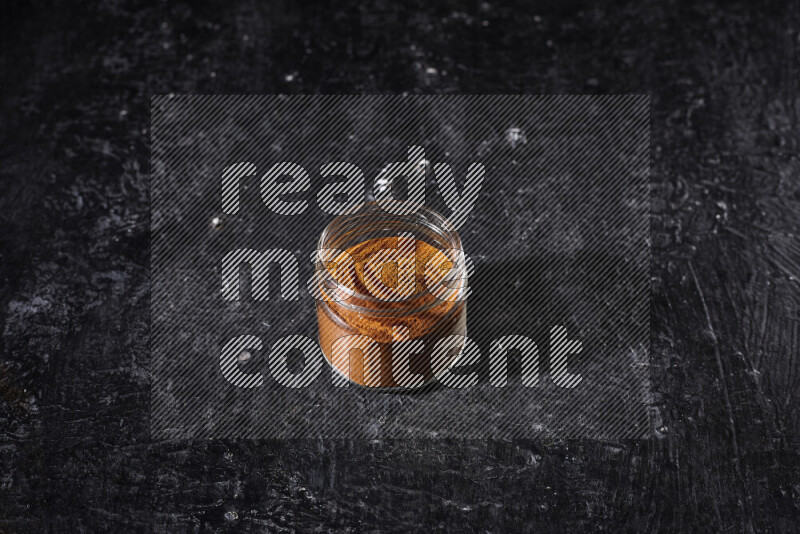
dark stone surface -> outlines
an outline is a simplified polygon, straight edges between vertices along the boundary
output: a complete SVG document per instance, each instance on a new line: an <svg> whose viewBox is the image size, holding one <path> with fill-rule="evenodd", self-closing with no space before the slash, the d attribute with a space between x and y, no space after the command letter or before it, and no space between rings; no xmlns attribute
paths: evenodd
<svg viewBox="0 0 800 534"><path fill-rule="evenodd" d="M472 530L484 532L550 530L793 531L800 516L800 464L798 456L798 342L800 338L800 187L799 80L800 6L797 2L695 4L637 2L608 9L589 3L562 2L549 5L444 2L436 7L379 2L335 6L217 2L202 6L105 0L86 7L13 2L4 6L1 24L0 217L0 315L3 327L0 373L0 532L146 531ZM594 442L336 442L320 441L155 443L148 432L148 160L149 95L153 93L332 93L404 91L425 93L652 92L653 253L652 284L652 379L660 421L655 439L616 445Z"/></svg>

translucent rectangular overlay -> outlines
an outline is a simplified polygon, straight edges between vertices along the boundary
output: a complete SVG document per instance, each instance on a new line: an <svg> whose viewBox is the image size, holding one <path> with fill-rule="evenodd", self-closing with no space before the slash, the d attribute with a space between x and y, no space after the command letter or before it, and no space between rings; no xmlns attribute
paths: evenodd
<svg viewBox="0 0 800 534"><path fill-rule="evenodd" d="M445 437L485 438L582 437L609 440L649 437L649 96L159 96L152 98L152 435L159 439L348 437L352 438ZM423 187L425 204L454 222L472 266L465 328L473 354L422 389L386 389L345 385L320 350L316 302L307 288L320 235L338 212L381 195L412 195L412 183ZM253 273L254 261L243 263L234 289L224 287L227 258L237 250L250 259L271 250L263 280ZM393 163L407 174L386 179Z"/></svg>

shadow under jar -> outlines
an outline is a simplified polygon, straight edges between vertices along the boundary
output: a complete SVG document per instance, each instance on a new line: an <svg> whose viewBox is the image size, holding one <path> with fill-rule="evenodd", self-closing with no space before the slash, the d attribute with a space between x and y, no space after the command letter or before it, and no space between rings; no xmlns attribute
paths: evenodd
<svg viewBox="0 0 800 534"><path fill-rule="evenodd" d="M364 204L334 219L322 233L317 248L316 302L320 345L325 356L339 377L363 386L379 388L417 387L431 381L435 375L450 366L463 347L466 328L467 269L460 239L455 229L447 219L428 208L405 201L392 200Z"/></svg>

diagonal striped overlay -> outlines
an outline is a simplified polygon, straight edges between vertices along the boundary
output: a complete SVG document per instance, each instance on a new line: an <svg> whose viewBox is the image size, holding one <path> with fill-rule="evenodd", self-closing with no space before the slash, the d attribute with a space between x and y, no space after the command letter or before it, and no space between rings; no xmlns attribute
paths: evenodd
<svg viewBox="0 0 800 534"><path fill-rule="evenodd" d="M649 97L640 95L569 96L178 96L152 98L152 381L151 430L154 438L458 437L481 438L585 437L612 441L649 436ZM351 384L329 365L318 344L316 302L307 287L320 234L334 217L366 201L388 196L419 198L455 223L474 271L469 280L466 339L442 339L441 354L462 347L456 365L427 385L403 363L396 372L407 389L387 391ZM386 166L406 163L419 180L396 179ZM357 356L372 363L380 354L367 342ZM404 358L418 346L397 330ZM380 377L369 375L364 382L376 384Z"/></svg>

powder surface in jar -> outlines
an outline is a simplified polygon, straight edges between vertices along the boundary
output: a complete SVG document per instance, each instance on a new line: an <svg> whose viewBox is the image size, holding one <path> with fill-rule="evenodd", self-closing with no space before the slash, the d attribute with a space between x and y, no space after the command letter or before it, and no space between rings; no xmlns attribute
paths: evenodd
<svg viewBox="0 0 800 534"><path fill-rule="evenodd" d="M386 317L374 317L349 310L335 302L331 304L347 322L379 342L390 342L395 339L392 335L392 329L396 326L408 328L410 338L418 338L429 331L459 303L440 300L426 290L430 285L439 283L453 265L440 255L431 261L431 266L441 267L428 270L426 279L426 267L434 254L439 253L439 249L421 240L406 238L405 242L414 249L402 255L399 262L391 261L378 265L379 271L374 273L366 262L380 251L399 250L400 239L394 236L369 240L346 249L355 264L354 275L337 271L335 278L355 290L357 294L368 295L380 301L369 306L391 315ZM413 271L413 296L403 302L387 300L387 292L381 291L382 287L398 288L398 269L404 269L405 275ZM392 311L410 307L425 308L421 312L404 315L393 315ZM414 266L404 264L402 257L413 260ZM344 264L341 257L336 260L339 265Z"/></svg>

